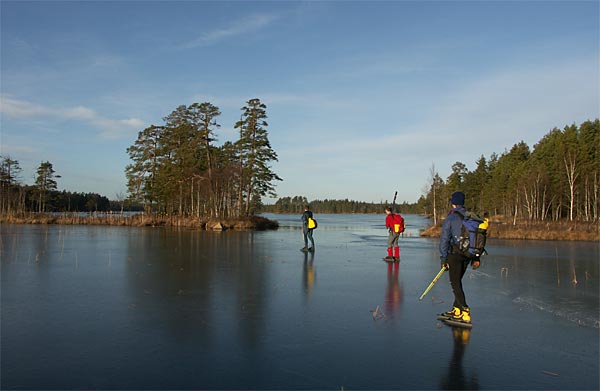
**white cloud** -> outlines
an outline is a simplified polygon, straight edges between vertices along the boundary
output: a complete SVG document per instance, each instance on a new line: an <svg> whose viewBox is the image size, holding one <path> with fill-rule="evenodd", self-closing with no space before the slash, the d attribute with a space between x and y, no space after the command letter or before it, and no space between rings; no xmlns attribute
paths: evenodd
<svg viewBox="0 0 600 391"><path fill-rule="evenodd" d="M256 14L241 20L236 21L225 27L206 32L194 40L181 44L179 49L189 49L199 47L209 46L226 39L231 38L258 31L267 26L275 20L277 19L276 16L269 14Z"/></svg>
<svg viewBox="0 0 600 391"><path fill-rule="evenodd" d="M82 106L62 108L52 108L50 107L12 98L6 95L0 95L0 113L4 114L10 117L18 119L51 118L57 119L81 121L99 130L98 137L105 139L117 139L123 136L129 136L132 130L140 130L146 123L138 118L116 119L108 118L98 114L95 110Z"/></svg>
<svg viewBox="0 0 600 391"><path fill-rule="evenodd" d="M58 112L58 115L61 116L61 112L65 118L69 118L82 120L89 121L94 121L97 117L96 113L92 110L88 108L81 106L77 106L79 107L69 108L65 109Z"/></svg>
<svg viewBox="0 0 600 391"><path fill-rule="evenodd" d="M10 155L19 156L23 155L28 156L33 156L39 154L40 150L29 145L8 145L4 143L0 143L0 155L7 156L12 156Z"/></svg>
<svg viewBox="0 0 600 391"><path fill-rule="evenodd" d="M130 136L132 130L137 131L141 130L142 128L146 126L145 122L136 118L132 118L117 120L102 118L96 118L94 121L96 126L103 129L99 134L100 137L104 139L116 139L121 138L124 136Z"/></svg>
<svg viewBox="0 0 600 391"><path fill-rule="evenodd" d="M37 105L31 104L33 103L13 99L4 95L0 96L0 112L14 118L21 118L36 117L43 116L52 115L52 111L45 107Z"/></svg>

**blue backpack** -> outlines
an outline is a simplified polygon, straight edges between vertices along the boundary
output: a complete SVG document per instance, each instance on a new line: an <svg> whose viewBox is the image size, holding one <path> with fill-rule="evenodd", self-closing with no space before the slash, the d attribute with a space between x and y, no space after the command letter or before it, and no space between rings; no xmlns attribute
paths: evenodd
<svg viewBox="0 0 600 391"><path fill-rule="evenodd" d="M487 253L485 247L487 236L487 229L480 228L480 226L485 220L473 213L468 212L463 216L460 212L456 212L462 219L461 235L458 239L458 243L454 245L454 248L461 254L473 260L478 260L483 254Z"/></svg>

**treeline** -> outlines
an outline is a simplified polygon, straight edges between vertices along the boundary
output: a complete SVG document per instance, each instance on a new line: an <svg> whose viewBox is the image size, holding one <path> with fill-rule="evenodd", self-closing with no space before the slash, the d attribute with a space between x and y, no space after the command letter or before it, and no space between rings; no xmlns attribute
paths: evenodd
<svg viewBox="0 0 600 391"><path fill-rule="evenodd" d="M598 118L594 121L586 121L578 126L574 125L566 126L562 129L554 128L539 141L532 149L522 141L500 155L494 153L487 160L483 155L477 160L475 169L470 171L464 163L458 161L453 165L451 174L443 181L433 165L430 170L430 177L427 186L428 191L419 200L417 204L421 213L431 215L436 219L446 214L449 206L448 201L452 192L462 190L467 196L467 208L481 213L486 212L511 218L514 222L518 220L539 221L564 219L591 222L599 220L600 196L600 124Z"/></svg>
<svg viewBox="0 0 600 391"><path fill-rule="evenodd" d="M342 200L318 200L308 201L306 197L302 196L296 196L292 197L283 197L278 199L275 204L262 206L261 211L268 213L295 214L301 214L304 210L304 205L309 205L312 211L316 213L345 214L364 213L362 214L383 213L386 207L392 203L387 201L378 203L371 203L346 199ZM403 203L395 206L395 210L405 214L416 213L418 209L416 204Z"/></svg>
<svg viewBox="0 0 600 391"><path fill-rule="evenodd" d="M221 146L215 146L216 132L220 125L217 120L220 114L219 108L208 102L180 106L164 119L164 125L152 125L138 133L137 141L126 150L132 162L126 168L130 200L143 204L146 211L181 216L209 216L215 218L226 218L252 215L261 206L261 198L266 195L275 196L274 181L281 180L272 170L270 164L278 158L268 139L266 106L258 99L250 99L242 109L241 119L233 125L239 132L239 139L234 142L227 141Z"/></svg>
<svg viewBox="0 0 600 391"><path fill-rule="evenodd" d="M120 199L112 201L105 196L95 193L90 193L62 191L57 191L57 179L61 177L55 171L51 162L41 162L36 171L35 185L26 185L21 182L20 176L22 171L19 161L6 156L0 156L0 213L4 215L12 215L29 212L98 212L117 211L121 212L125 209L130 211L140 210L140 206L131 204L123 197L116 197Z"/></svg>

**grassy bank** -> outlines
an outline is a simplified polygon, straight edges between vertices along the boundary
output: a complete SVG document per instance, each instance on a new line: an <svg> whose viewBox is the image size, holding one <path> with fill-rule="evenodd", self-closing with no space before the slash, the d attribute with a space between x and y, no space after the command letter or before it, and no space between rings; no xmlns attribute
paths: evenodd
<svg viewBox="0 0 600 391"><path fill-rule="evenodd" d="M488 238L517 239L542 240L590 241L600 241L600 232L598 222L582 222L552 221L535 222L527 221L518 221L514 224L501 218L495 218L490 220L490 225L488 231ZM432 226L421 232L421 236L428 237L439 237L441 232L441 222L436 225Z"/></svg>
<svg viewBox="0 0 600 391"><path fill-rule="evenodd" d="M254 216L226 219L216 219L159 215L161 216L138 214L130 216L115 213L84 216L74 213L68 213L57 215L53 215L34 213L0 215L0 223L21 224L51 224L74 225L101 225L143 227L180 227L207 230L263 230L276 229L280 226L277 221L271 220L258 216ZM511 221L497 217L491 219L490 225L487 238L546 240L589 241L600 241L600 231L598 223L590 222L545 221L541 222L519 221L515 224ZM436 225L429 227L421 232L421 236L428 237L439 237L441 230L441 222Z"/></svg>
<svg viewBox="0 0 600 391"><path fill-rule="evenodd" d="M194 228L206 230L225 230L229 229L244 230L257 230L278 229L278 222L257 216L242 217L227 219L217 219L173 216L161 215L161 216L138 214L130 216L122 215L117 213L113 214L100 214L87 216L83 216L78 214L67 213L58 215L53 215L34 213L26 213L28 214L8 215L0 215L0 223L23 224L50 224L73 225L109 225L114 226L149 227L181 227Z"/></svg>

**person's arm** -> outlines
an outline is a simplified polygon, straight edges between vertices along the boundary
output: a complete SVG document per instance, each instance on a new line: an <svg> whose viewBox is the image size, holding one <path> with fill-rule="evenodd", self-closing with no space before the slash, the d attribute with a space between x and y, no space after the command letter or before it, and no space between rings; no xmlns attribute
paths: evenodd
<svg viewBox="0 0 600 391"><path fill-rule="evenodd" d="M452 223L452 217L450 214L443 222L439 245L439 250L441 258L447 258L449 253L450 245L450 241L452 233L451 227Z"/></svg>

